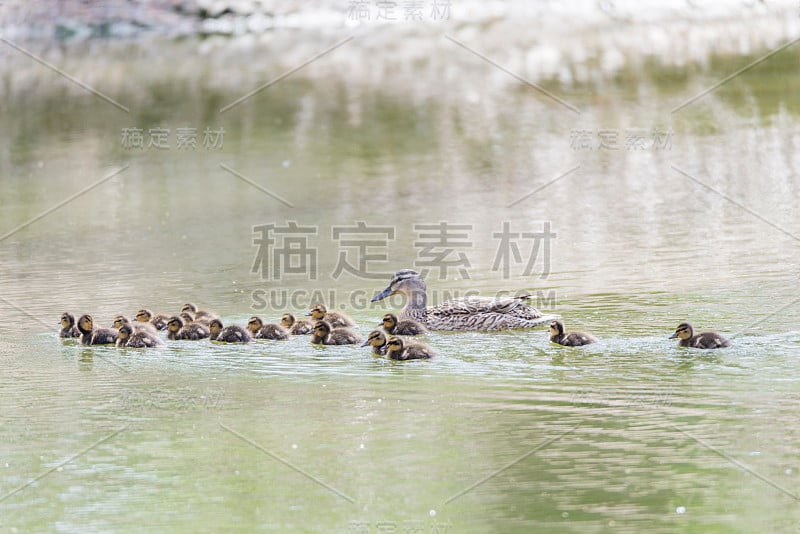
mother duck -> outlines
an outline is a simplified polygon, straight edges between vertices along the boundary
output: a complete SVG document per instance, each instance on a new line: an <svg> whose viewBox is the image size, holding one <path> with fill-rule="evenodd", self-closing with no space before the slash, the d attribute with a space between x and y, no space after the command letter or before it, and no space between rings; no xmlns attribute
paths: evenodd
<svg viewBox="0 0 800 534"><path fill-rule="evenodd" d="M404 294L408 300L400 315L402 319L412 319L424 325L431 330L462 331L493 331L536 327L548 323L558 317L553 315L544 315L539 311L526 303L530 296L508 297L496 298L475 296L451 300L435 306L427 307L426 285L419 272L409 269L404 269L395 273L388 286L370 301L375 302L398 293Z"/></svg>

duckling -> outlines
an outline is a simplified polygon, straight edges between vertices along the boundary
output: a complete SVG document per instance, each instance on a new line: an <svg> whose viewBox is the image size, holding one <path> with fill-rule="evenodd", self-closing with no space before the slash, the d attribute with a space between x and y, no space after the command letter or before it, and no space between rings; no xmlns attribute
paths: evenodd
<svg viewBox="0 0 800 534"><path fill-rule="evenodd" d="M142 309L135 313L135 317L136 321L146 323L148 322L154 325L157 330L164 330L167 326L168 321L171 320L169 316L161 313L155 314L148 309Z"/></svg>
<svg viewBox="0 0 800 534"><path fill-rule="evenodd" d="M427 333L429 331L420 323L411 319L399 320L397 315L392 313L388 313L383 316L381 325L388 334L395 335L418 335Z"/></svg>
<svg viewBox="0 0 800 534"><path fill-rule="evenodd" d="M283 340L289 339L290 335L290 331L278 324L270 323L265 324L262 319L256 316L252 316L248 322L247 327L253 338L258 339Z"/></svg>
<svg viewBox="0 0 800 534"><path fill-rule="evenodd" d="M386 353L390 359L396 360L429 359L435 355L433 351L428 345L418 342L410 341L406 341L399 337L392 336L387 340Z"/></svg>
<svg viewBox="0 0 800 534"><path fill-rule="evenodd" d="M213 319L211 322L209 327L211 332L210 340L214 341L230 343L247 343L251 341L251 336L248 330L237 325L233 325L224 327L222 322L218 319Z"/></svg>
<svg viewBox="0 0 800 534"><path fill-rule="evenodd" d="M345 314L334 312L328 312L326 307L322 304L317 304L305 315L312 317L315 321L319 321L323 320L328 322L332 328L347 327L352 327L356 326L355 322Z"/></svg>
<svg viewBox="0 0 800 534"><path fill-rule="evenodd" d="M179 316L185 324L191 324L189 323L200 322L195 320L195 315L190 312L180 312ZM205 324L205 326L210 326L209 324Z"/></svg>
<svg viewBox="0 0 800 534"><path fill-rule="evenodd" d="M475 296L447 301L435 306L427 307L426 284L419 272L409 269L404 269L395 273L387 287L370 300L376 302L397 293L404 294L408 299L404 308L400 314L400 319L414 319L430 330L471 331L491 331L537 327L558 317L553 315L544 315L527 303L531 295L497 298Z"/></svg>
<svg viewBox="0 0 800 534"><path fill-rule="evenodd" d="M81 333L75 325L75 319L73 315L65 311L61 316L60 322L62 327L59 333L59 338L71 338L80 337Z"/></svg>
<svg viewBox="0 0 800 534"><path fill-rule="evenodd" d="M132 329L137 331L144 330L154 334L157 332L156 326L149 322L141 322L137 320L132 323L126 316L122 315L117 315L114 319L112 324L112 328L118 330L124 325L128 325L132 327Z"/></svg>
<svg viewBox="0 0 800 534"><path fill-rule="evenodd" d="M324 320L315 322L312 336L310 340L311 344L334 345L357 344L363 341L355 332L348 328L344 327L333 328L329 322Z"/></svg>
<svg viewBox="0 0 800 534"><path fill-rule="evenodd" d="M715 332L703 332L694 336L693 327L688 323L681 323L669 339L680 338L678 347L689 347L703 349L715 349L720 348L729 347L733 344L721 335Z"/></svg>
<svg viewBox="0 0 800 534"><path fill-rule="evenodd" d="M118 336L117 330L105 328L94 328L92 315L84 314L78 320L77 327L81 334L80 340L81 344L86 345L114 344Z"/></svg>
<svg viewBox="0 0 800 534"><path fill-rule="evenodd" d="M181 312L190 312L197 322L208 323L209 325L211 321L219 318L215 313L205 310L200 310L195 304L191 303L186 303L181 307Z"/></svg>
<svg viewBox="0 0 800 534"><path fill-rule="evenodd" d="M387 346L387 339L385 333L379 330L374 330L369 333L366 341L361 346L363 347L368 346L372 346L372 353L376 355L386 355Z"/></svg>
<svg viewBox="0 0 800 534"><path fill-rule="evenodd" d="M312 334L313 330L313 325L310 321L304 320L297 320L293 314L289 313L285 313L281 318L281 326L289 330L292 335L305 335Z"/></svg>
<svg viewBox="0 0 800 534"><path fill-rule="evenodd" d="M118 336L116 343L116 347L123 347L140 348L160 346L164 343L152 332L145 330L136 331L131 324L124 324L119 327Z"/></svg>
<svg viewBox="0 0 800 534"><path fill-rule="evenodd" d="M199 323L193 323L185 324L181 317L177 316L172 316L167 323L167 337L171 340L197 340L207 338L211 335L209 328Z"/></svg>
<svg viewBox="0 0 800 534"><path fill-rule="evenodd" d="M597 338L590 334L579 332L573 332L565 333L563 322L555 320L550 323L549 329L550 337L550 342L565 346L582 346L598 342Z"/></svg>

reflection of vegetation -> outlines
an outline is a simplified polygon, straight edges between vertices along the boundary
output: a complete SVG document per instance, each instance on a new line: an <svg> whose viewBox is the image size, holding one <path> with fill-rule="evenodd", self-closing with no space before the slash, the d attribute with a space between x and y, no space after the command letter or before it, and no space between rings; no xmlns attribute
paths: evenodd
<svg viewBox="0 0 800 534"><path fill-rule="evenodd" d="M481 106L463 101L464 94L456 88L465 80L429 84L428 94L420 98L418 86L410 96L414 79L365 87L351 80L344 71L319 83L298 73L258 93L223 115L218 110L258 86L231 79L222 81L202 59L185 58L171 77L147 75L147 58L134 55L130 61L112 55L104 59L109 78L95 82L98 88L131 109L130 115L46 72L48 82L28 91L8 89L4 112L4 135L15 165L40 159L45 135L57 143L78 138L97 140L100 153L119 161L137 156L119 146L121 128L170 128L193 127L200 136L205 128L224 127L226 151L242 143L272 143L292 140L295 135L305 135L304 147L326 153L336 151L353 159L377 168L391 155L417 156L438 153L442 144L455 135L470 148L463 154L470 167L490 172L500 164L492 132L500 129L525 141L529 133L512 134L504 123L518 124L519 113L539 113L536 104L542 99L530 96L528 87L512 84L505 93L483 95L498 107L495 113L481 113ZM555 80L539 80L540 85L583 109L599 107L608 123L635 104L655 104L652 97L675 106L764 55L763 51L746 56L713 55L706 70L696 65L677 67L650 56L639 65L628 65L617 72L610 85L581 84L565 87ZM797 51L790 48L772 56L697 101L676 119L685 123L679 129L703 136L719 133L720 116L710 104L720 103L742 116L765 119L783 110L800 115L800 78ZM561 123L548 117L540 122L537 115L535 134ZM431 78L430 65L420 64L419 79ZM8 73L3 76L7 86L14 87L16 76ZM187 43L175 43L176 56L186 52ZM331 157L332 171L347 163ZM642 120L649 127L653 119Z"/></svg>

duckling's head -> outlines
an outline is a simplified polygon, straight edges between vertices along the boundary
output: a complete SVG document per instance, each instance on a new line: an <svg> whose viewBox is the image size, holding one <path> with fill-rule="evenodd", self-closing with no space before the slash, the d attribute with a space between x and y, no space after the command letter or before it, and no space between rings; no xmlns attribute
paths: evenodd
<svg viewBox="0 0 800 534"><path fill-rule="evenodd" d="M413 295L420 292L424 296L426 289L426 285L420 274L416 271L411 269L404 269L395 273L387 287L383 291L372 298L370 302L375 302L398 293L402 293L408 295Z"/></svg>
<svg viewBox="0 0 800 534"><path fill-rule="evenodd" d="M122 326L130 323L130 321L126 316L122 315L117 315L114 319L113 324L113 328L118 329Z"/></svg>
<svg viewBox="0 0 800 534"><path fill-rule="evenodd" d="M392 331L396 326L398 322L398 318L396 314L392 313L388 313L383 316L381 325L388 331Z"/></svg>
<svg viewBox="0 0 800 534"><path fill-rule="evenodd" d="M314 320L323 320L327 312L327 308L322 304L318 304L311 308L310 312L305 315L311 316Z"/></svg>
<svg viewBox="0 0 800 534"><path fill-rule="evenodd" d="M331 332L332 328L329 322L323 320L319 320L314 323L313 330L313 334L317 337L322 338L326 338Z"/></svg>
<svg viewBox="0 0 800 534"><path fill-rule="evenodd" d="M296 320L295 316L291 313L287 313L282 315L280 323L283 327L287 328L291 328L294 324Z"/></svg>
<svg viewBox="0 0 800 534"><path fill-rule="evenodd" d="M195 317L192 313L188 312L182 312L180 315L181 319L183 320L184 324L188 324L194 322L195 322Z"/></svg>
<svg viewBox="0 0 800 534"><path fill-rule="evenodd" d="M197 306L195 304L191 303L187 303L182 306L181 310L182 314L184 312L188 312L192 314L196 314L198 310Z"/></svg>
<svg viewBox="0 0 800 534"><path fill-rule="evenodd" d="M562 322L557 320L553 320L549 325L549 332L551 336L560 336L564 334L564 326Z"/></svg>
<svg viewBox="0 0 800 534"><path fill-rule="evenodd" d="M681 323L676 329L669 339L680 338L681 340L690 339L693 335L693 330L692 326L688 323Z"/></svg>
<svg viewBox="0 0 800 534"><path fill-rule="evenodd" d="M394 336L390 336L386 344L388 352L400 352L403 350L404 346L403 340L401 338Z"/></svg>
<svg viewBox="0 0 800 534"><path fill-rule="evenodd" d="M93 320L92 316L88 314L83 314L78 320L77 325L78 329L82 334L86 334L92 332L93 328Z"/></svg>
<svg viewBox="0 0 800 534"><path fill-rule="evenodd" d="M128 324L124 324L119 327L118 340L125 341L131 336L132 332L132 327Z"/></svg>
<svg viewBox="0 0 800 534"><path fill-rule="evenodd" d="M215 337L222 331L223 327L223 323L218 319L213 319L209 324L209 328L211 335Z"/></svg>
<svg viewBox="0 0 800 534"><path fill-rule="evenodd" d="M255 333L259 331L263 327L263 323L262 319L256 316L254 316L249 319L247 324L247 328L251 333Z"/></svg>
<svg viewBox="0 0 800 534"><path fill-rule="evenodd" d="M378 330L372 330L369 334L365 342L360 346L364 347L365 346L382 347L387 344L387 339L385 335L382 331Z"/></svg>
<svg viewBox="0 0 800 534"><path fill-rule="evenodd" d="M137 311L135 315L135 319L140 322L150 322L153 316L152 312L147 309L142 309Z"/></svg>
<svg viewBox="0 0 800 534"><path fill-rule="evenodd" d="M167 324L167 328L168 332L177 333L184 325L183 320L178 316L173 316L168 320Z"/></svg>
<svg viewBox="0 0 800 534"><path fill-rule="evenodd" d="M61 316L60 320L62 328L70 328L75 324L75 320L73 315L69 313L65 312Z"/></svg>

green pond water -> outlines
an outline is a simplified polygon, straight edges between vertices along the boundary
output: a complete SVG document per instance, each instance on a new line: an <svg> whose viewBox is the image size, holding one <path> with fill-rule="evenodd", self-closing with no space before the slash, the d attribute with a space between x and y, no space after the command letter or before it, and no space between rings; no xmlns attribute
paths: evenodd
<svg viewBox="0 0 800 534"><path fill-rule="evenodd" d="M787 49L677 112L674 108L759 56L715 59L703 71L646 65L594 86L544 86L581 112L577 114L527 86L491 87L472 75L395 72L385 85L354 82L346 69L316 77L313 64L222 113L218 112L259 85L214 76L214 54L188 55L200 42L162 43L154 66L125 48L114 62L101 49L67 48L46 57L73 73L104 69L92 79L128 113L7 48L0 119L0 531L155 531L412 532L800 532L800 287L798 283L800 132L797 50ZM92 313L99 325L143 307L175 313L188 300L215 311L227 322L243 324L253 313L275 321L285 310L301 314L319 299L352 315L364 336L400 298L369 304L398 268L426 268L431 303L456 295L530 292L539 308L562 316L568 328L593 332L602 342L579 350L551 345L543 328L512 333L432 333L424 338L439 354L431 361L394 363L354 347L311 347L307 337L237 346L173 341L151 350L82 347L56 338L60 313ZM733 348L710 352L680 349L668 337L683 320L733 338ZM258 48L247 52L254 80L269 81L287 70ZM167 148L123 146L131 128L141 128L146 146L154 128L168 129ZM273 235L276 244L259 248L260 225L288 228L291 221L306 233ZM436 62L457 57L488 78L492 66L448 48ZM178 148L178 128L195 128L197 148ZM439 224L452 225L449 245L430 241ZM500 246L504 225L519 237L516 251ZM225 131L222 146L205 146L205 129ZM40 80L33 91L13 90L26 73ZM555 234L546 242L522 236L545 231ZM375 233L347 234L361 222ZM334 274L345 263L365 272ZM280 257L279 245L306 252ZM646 132L634 148L631 130Z"/></svg>

